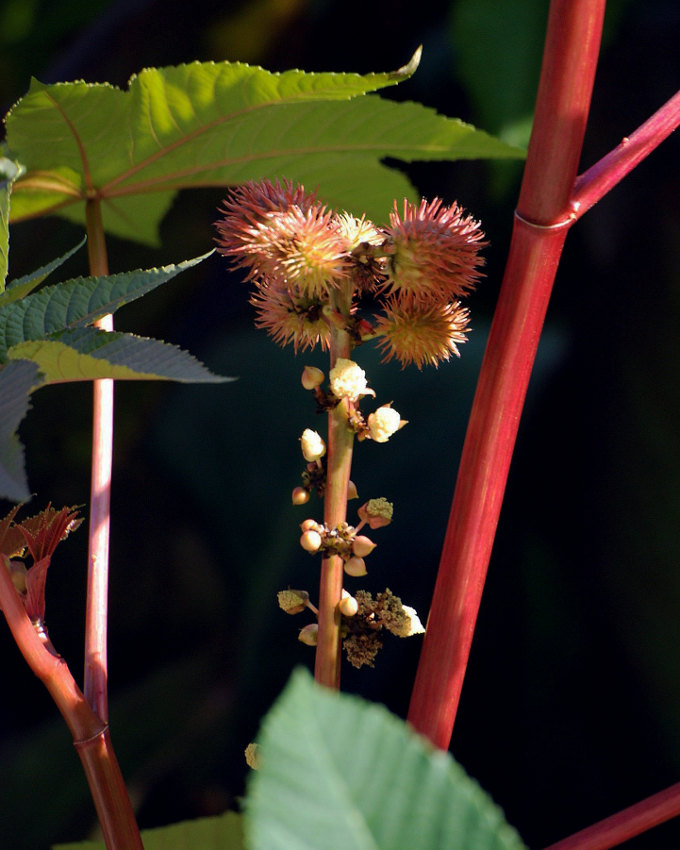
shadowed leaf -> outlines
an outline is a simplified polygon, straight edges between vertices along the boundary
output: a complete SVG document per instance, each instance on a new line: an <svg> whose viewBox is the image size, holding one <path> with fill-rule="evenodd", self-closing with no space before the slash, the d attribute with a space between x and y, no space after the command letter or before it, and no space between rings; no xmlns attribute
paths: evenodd
<svg viewBox="0 0 680 850"><path fill-rule="evenodd" d="M24 466L24 450L15 432L30 407L29 395L32 389L41 383L37 364L23 360L16 360L0 368L0 397L3 401L0 405L0 497L15 501L27 501L30 497Z"/></svg>
<svg viewBox="0 0 680 850"><path fill-rule="evenodd" d="M176 276L180 272L197 264L210 254L178 264L150 270L140 270L108 276L81 278L46 287L37 293L30 295L11 305L0 305L0 360L6 358L8 349L25 341L41 339L67 328L73 328L92 323L103 316L136 299Z"/></svg>
<svg viewBox="0 0 680 850"><path fill-rule="evenodd" d="M37 363L46 383L111 378L121 380L171 380L180 382L217 383L227 382L234 379L215 375L189 353L159 340L145 338L119 332L106 332L90 326L58 334L58 338L28 341L15 345L7 351L9 359L30 360Z"/></svg>

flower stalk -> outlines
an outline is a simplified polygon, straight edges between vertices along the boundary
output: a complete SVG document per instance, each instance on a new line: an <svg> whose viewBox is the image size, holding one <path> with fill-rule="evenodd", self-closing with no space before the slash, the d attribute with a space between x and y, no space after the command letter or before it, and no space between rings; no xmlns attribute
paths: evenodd
<svg viewBox="0 0 680 850"><path fill-rule="evenodd" d="M458 344L464 342L469 313L460 302L481 276L481 250L486 244L479 224L456 203L446 206L439 198L415 204L405 198L402 210L395 201L388 225L379 228L369 220L327 210L297 184L265 181L251 182L233 190L222 206L223 217L216 222L218 251L246 270L246 278L254 282L255 293L250 300L257 310L256 325L263 328L280 344L292 343L295 352L319 345L330 352L329 391L322 390L323 371L306 366L301 379L304 388L314 392L318 410L328 410L328 442L308 427L299 441L307 466L302 476L303 486L293 489L292 503L304 506L314 490L324 499L324 525L309 517L301 525L300 545L308 554L322 556L317 625L300 633L302 641L316 645L315 679L328 687L339 688L341 643L355 667L371 663L381 644L377 634L384 626L373 610L366 609L361 626L354 624L350 641L347 613L341 610L344 574L354 578L366 575L365 558L375 546L367 537L356 541L357 529L347 522L347 497L356 490L350 480L354 439L384 444L407 423L388 402L365 416L359 407L363 396L375 396L360 366L351 359L353 347L377 338L385 361L395 358L405 365L435 365L459 355ZM388 517L362 517L360 508L360 527L368 520L372 528L391 520L391 504ZM396 596L393 603L404 622L411 619ZM364 295L372 302L362 310ZM420 633L406 627L403 634Z"/></svg>
<svg viewBox="0 0 680 850"><path fill-rule="evenodd" d="M341 638L341 617L338 606L342 598L344 562L340 555L334 554L322 560L319 591L318 634L314 675L317 682L331 688L340 688ZM328 447L325 497L324 502L324 522L330 529L347 520L347 494L351 468L354 438L354 434L348 426L346 399L328 412ZM338 359L350 359L352 345L347 331L331 326L330 356L331 368L335 366ZM334 308L349 317L351 294L334 293Z"/></svg>

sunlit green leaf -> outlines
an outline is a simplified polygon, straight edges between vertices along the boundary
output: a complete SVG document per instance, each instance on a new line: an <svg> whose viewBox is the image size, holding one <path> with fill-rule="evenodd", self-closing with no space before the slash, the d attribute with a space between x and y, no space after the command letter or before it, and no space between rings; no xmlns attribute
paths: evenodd
<svg viewBox="0 0 680 850"><path fill-rule="evenodd" d="M84 199L96 195L102 199L104 227L117 235L148 242L157 241L157 228L177 189L229 185L261 177L280 177L301 181L328 204L385 220L393 199L415 194L402 174L380 163L387 155L401 160L500 157L522 157L524 153L466 125L414 103L395 103L367 93L407 78L414 66L391 74L318 74L293 71L277 74L238 63L195 63L175 67L144 70L130 80L128 92L103 84L67 83L46 86L34 80L28 93L6 117L9 148L27 170L13 189L12 220L53 212L84 223Z"/></svg>
<svg viewBox="0 0 680 850"><path fill-rule="evenodd" d="M18 174L19 170L15 163L4 156L0 156L0 293L4 290L8 267L9 237L10 199L12 183Z"/></svg>

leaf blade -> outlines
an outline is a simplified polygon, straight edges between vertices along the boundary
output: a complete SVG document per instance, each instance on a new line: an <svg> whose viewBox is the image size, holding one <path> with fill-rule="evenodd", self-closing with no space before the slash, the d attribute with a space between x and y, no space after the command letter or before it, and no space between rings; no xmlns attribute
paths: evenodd
<svg viewBox="0 0 680 850"><path fill-rule="evenodd" d="M36 83L6 118L10 146L26 165L26 173L16 185L13 215L16 221L37 214L55 213L83 222L85 197L94 191L102 199L104 227L112 233L142 241L157 240L157 227L175 192L184 188L231 185L245 180L280 176L302 181L326 202L383 220L394 198L404 194L413 199L412 187L405 190L404 177L380 164L381 157L392 156L403 159L451 159L474 156L519 157L524 153L418 104L387 102L369 92L405 79L413 69L387 74L311 74L296 70L276 74L238 63L194 63L173 68L147 69L131 79L128 92L99 85L89 90L84 82L46 86ZM357 166L363 179L351 180L352 192L336 190ZM116 116L114 123L107 118L104 137L95 117L103 111ZM328 180L337 188L328 194ZM143 215L136 207L144 203ZM31 141L38 134L40 145Z"/></svg>
<svg viewBox="0 0 680 850"><path fill-rule="evenodd" d="M263 724L261 735L262 767L251 777L246 812L246 835L253 850L331 850L346 846L361 850L435 850L445 847L454 850L519 850L524 846L514 830L505 822L499 809L447 754L436 751L382 707L317 687L305 671L297 671Z"/></svg>
<svg viewBox="0 0 680 850"><path fill-rule="evenodd" d="M0 360L5 358L9 349L26 341L40 339L68 328L73 328L92 323L103 316L114 312L125 304L137 299L173 278L181 272L196 265L212 254L212 251L196 258L155 269L131 271L107 276L80 278L45 287L37 293L23 297L20 301L4 304L0 300ZM14 291L13 287L6 292L8 296Z"/></svg>
<svg viewBox="0 0 680 850"><path fill-rule="evenodd" d="M90 326L66 331L50 339L28 340L8 348L7 355L10 360L29 360L36 364L43 375L45 383L55 383L110 378L120 380L169 380L185 383L225 383L235 379L213 374L193 356L179 348L161 341L118 332L107 332Z"/></svg>
<svg viewBox="0 0 680 850"><path fill-rule="evenodd" d="M6 364L0 370L0 397L3 401L0 405L0 498L18 502L27 501L30 497L24 463L24 450L16 433L17 429L30 407L29 393L41 383L38 366L30 362L20 360Z"/></svg>
<svg viewBox="0 0 680 850"><path fill-rule="evenodd" d="M142 830L141 834L146 850L212 850L244 850L242 827L242 817L234 812L227 812L219 816L202 818L147 830ZM94 841L82 842L54 845L52 850L106 850L104 842Z"/></svg>

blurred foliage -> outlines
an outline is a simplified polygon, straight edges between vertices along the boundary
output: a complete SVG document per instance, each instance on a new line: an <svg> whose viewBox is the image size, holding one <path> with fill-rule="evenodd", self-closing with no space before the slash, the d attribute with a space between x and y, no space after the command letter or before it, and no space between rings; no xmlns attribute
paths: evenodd
<svg viewBox="0 0 680 850"><path fill-rule="evenodd" d="M504 809L529 846L542 846L678 780L680 772L680 677L677 673L680 525L680 410L676 337L680 326L677 139L670 139L570 233L519 439L453 744L454 755ZM124 307L126 329L174 341L238 382L221 389L131 385L118 387L110 656L113 737L144 827L224 810L243 792L243 750L296 662L311 661L311 651L294 641L300 623L279 613L273 594L283 586L314 586L313 562L297 547L296 525L303 517L288 504L300 470L297 437L316 420L298 378L305 361L323 367L323 358L282 353L253 326L245 288L216 256L141 303ZM0 102L5 110L27 90L31 73L44 82L78 78L122 84L140 67L221 58L260 63L268 69L374 71L398 67L422 41L425 53L417 75L389 96L421 101L491 131L527 119L504 108L514 89L526 87L529 71L501 58L516 43L505 21L484 13L497 66L504 69L483 118L467 62L483 63L489 47L455 48L449 23L464 15L460 3L313 0L184 4L151 0L55 4L1 0L0 25ZM469 405L506 253L519 173L492 184L484 164L425 164L407 168L423 195L459 201L482 221L490 238L486 278L471 301L474 331L459 362L421 373L378 366L374 352L357 352L382 402L391 400L410 424L385 446L360 445L354 477L361 496L383 495L395 501L395 523L375 533L379 546L369 560L368 590L390 587L424 615L432 587ZM87 836L93 812L68 733L2 627L3 695L0 705L0 846L22 850L46 850L50 842ZM583 160L589 166L674 93L677 84L679 11L674 0L635 0L610 6L617 17L602 52ZM86 503L89 484L89 386L45 388L20 432L29 450L29 477L38 494L34 506ZM150 250L112 239L109 248L112 272L177 262L210 248L219 191L183 192L162 226L162 248ZM76 673L81 666L86 534L81 530L56 555L47 588L49 633ZM375 670L347 671L345 686L404 714L418 654L417 640L385 648ZM48 221L13 227L10 275L20 274L74 245L80 234L66 222ZM672 822L630 843L632 850L677 847L680 827ZM67 274L86 272L75 257ZM524 0L510 5L524 21Z"/></svg>

